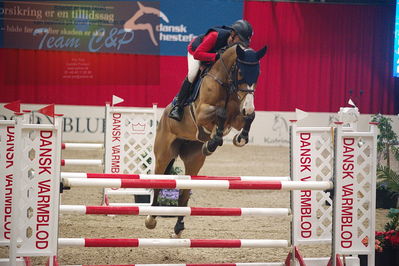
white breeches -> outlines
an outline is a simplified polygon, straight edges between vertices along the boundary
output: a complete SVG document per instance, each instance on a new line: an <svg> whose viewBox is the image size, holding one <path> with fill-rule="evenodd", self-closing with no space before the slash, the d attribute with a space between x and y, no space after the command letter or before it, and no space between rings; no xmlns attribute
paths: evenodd
<svg viewBox="0 0 399 266"><path fill-rule="evenodd" d="M196 77L200 67L200 61L195 59L194 58L189 52L187 57L188 63L188 71L187 78L190 83L193 83Z"/></svg>

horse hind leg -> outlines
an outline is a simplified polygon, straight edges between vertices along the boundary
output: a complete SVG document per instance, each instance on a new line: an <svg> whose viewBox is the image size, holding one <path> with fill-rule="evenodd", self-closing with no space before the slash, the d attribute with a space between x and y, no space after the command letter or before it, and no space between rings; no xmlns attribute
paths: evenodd
<svg viewBox="0 0 399 266"><path fill-rule="evenodd" d="M180 156L184 163L185 170L185 174L193 176L193 175L197 175L200 170L205 162L206 156L202 154L202 143L198 142L188 142L181 146L180 152ZM185 228L184 223L184 216L179 216L176 223L174 229L174 233L170 236L173 238L181 238L182 233ZM191 189L186 189L184 190L180 190L178 204L179 207L187 207L190 196Z"/></svg>
<svg viewBox="0 0 399 266"><path fill-rule="evenodd" d="M146 219L145 220L145 224L146 228L150 229L154 229L156 227L157 223L156 216L154 215L147 215ZM151 206L157 206L159 205L158 200L160 189L154 189L154 198L152 203ZM169 163L165 170L164 174L170 174L175 160L176 159L172 159Z"/></svg>
<svg viewBox="0 0 399 266"><path fill-rule="evenodd" d="M171 234L171 238L181 238L182 233L185 228L184 223L184 216L178 216L177 221L174 227L174 233ZM185 207L188 205L188 201L190 197L190 191L192 190L186 189L179 191L179 195L178 206L181 207Z"/></svg>

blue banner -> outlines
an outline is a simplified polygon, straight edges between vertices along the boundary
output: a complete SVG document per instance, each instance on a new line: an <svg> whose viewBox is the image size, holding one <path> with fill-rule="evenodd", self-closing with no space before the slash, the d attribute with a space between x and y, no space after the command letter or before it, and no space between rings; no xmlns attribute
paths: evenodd
<svg viewBox="0 0 399 266"><path fill-rule="evenodd" d="M242 18L243 0L164 0L160 1L20 1L0 1L0 48L11 48L49 50L84 51L93 52L144 54L179 55L187 55L187 46L192 39L214 25L230 25L236 20Z"/></svg>
<svg viewBox="0 0 399 266"><path fill-rule="evenodd" d="M161 45L161 55L187 55L187 46L192 39L196 36L205 33L211 27L217 25L230 25L243 16L243 0L161 0L161 9L166 18L161 18L159 30Z"/></svg>

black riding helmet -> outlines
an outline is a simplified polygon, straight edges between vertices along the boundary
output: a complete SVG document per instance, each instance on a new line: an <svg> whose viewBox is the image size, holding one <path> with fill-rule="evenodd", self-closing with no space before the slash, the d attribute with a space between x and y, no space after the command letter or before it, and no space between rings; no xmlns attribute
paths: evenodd
<svg viewBox="0 0 399 266"><path fill-rule="evenodd" d="M238 35L241 40L242 41L247 45L249 45L250 40L253 34L253 30L251 25L248 21L240 19L241 20L237 20L233 25L232 23L231 27Z"/></svg>

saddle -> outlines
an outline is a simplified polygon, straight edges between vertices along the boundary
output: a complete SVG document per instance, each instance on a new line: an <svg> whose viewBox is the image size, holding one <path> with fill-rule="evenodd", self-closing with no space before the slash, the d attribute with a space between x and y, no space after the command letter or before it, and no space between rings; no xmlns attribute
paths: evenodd
<svg viewBox="0 0 399 266"><path fill-rule="evenodd" d="M189 96L186 98L183 104L184 107L189 106L188 111L190 113L185 115L190 115L194 123L197 128L197 140L202 141L200 142L205 142L209 140L211 135L211 132L207 132L201 127L197 125L195 115L195 108L193 103L194 103L198 96L203 79L209 70L210 70L211 66L208 66L201 71L200 70L192 85ZM175 106L177 101L177 94L176 96L172 101L172 105Z"/></svg>
<svg viewBox="0 0 399 266"><path fill-rule="evenodd" d="M183 104L183 106L185 106L189 105L194 102L197 98L199 94L199 90L201 86L203 79L203 77L207 74L210 69L212 65L205 65L205 68L198 72L198 73L191 87L190 93L188 97L185 100ZM177 98L177 94L176 97L173 99L172 104L173 106L176 105Z"/></svg>

